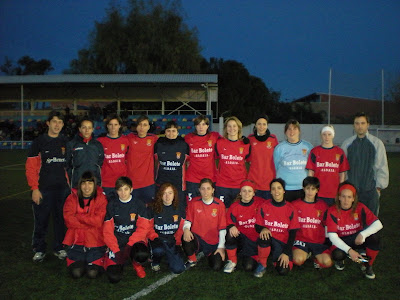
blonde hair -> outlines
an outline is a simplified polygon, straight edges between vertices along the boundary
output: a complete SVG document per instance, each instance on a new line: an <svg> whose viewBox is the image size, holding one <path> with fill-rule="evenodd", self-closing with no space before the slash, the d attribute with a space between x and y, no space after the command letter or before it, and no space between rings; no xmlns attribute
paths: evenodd
<svg viewBox="0 0 400 300"><path fill-rule="evenodd" d="M241 139L242 137L242 127L243 127L242 123L237 117L233 116L229 117L225 120L224 125L223 132L223 136L226 138L228 138L227 127L229 121L235 121L238 127L238 139Z"/></svg>

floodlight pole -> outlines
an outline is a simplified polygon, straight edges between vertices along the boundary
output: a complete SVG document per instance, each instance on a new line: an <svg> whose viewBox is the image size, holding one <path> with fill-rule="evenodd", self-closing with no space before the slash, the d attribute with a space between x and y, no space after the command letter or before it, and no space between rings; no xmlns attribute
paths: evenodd
<svg viewBox="0 0 400 300"><path fill-rule="evenodd" d="M330 68L329 73L329 86L328 103L328 126L330 123L330 119L331 111L330 113L331 107L331 91L332 75L332 68Z"/></svg>
<svg viewBox="0 0 400 300"><path fill-rule="evenodd" d="M24 92L23 85L21 85L21 148L24 149L24 105L23 107L24 101Z"/></svg>
<svg viewBox="0 0 400 300"><path fill-rule="evenodd" d="M381 91L382 107L382 127L384 127L384 69L382 69L381 76Z"/></svg>

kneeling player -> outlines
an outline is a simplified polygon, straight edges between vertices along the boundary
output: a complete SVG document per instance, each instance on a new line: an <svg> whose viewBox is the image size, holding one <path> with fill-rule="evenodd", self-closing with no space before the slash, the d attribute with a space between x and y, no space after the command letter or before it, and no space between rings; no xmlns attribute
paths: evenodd
<svg viewBox="0 0 400 300"><path fill-rule="evenodd" d="M209 178L205 178L200 181L200 191L201 197L197 197L188 203L186 219L183 229L184 229L182 246L188 258L186 269L195 266L197 262L196 254L201 252L208 257L208 261L211 268L216 271L222 269L222 263L225 259L225 246L226 224L226 209L224 203L217 198L213 196L214 191L213 182Z"/></svg>
<svg viewBox="0 0 400 300"><path fill-rule="evenodd" d="M127 177L121 177L116 180L115 188L118 195L118 199L111 199L108 204L103 230L105 242L109 249L108 256L105 263L106 272L111 283L117 283L122 279L123 271L123 266L130 257L133 266L139 278L144 278L146 274L142 264L147 261L149 254L146 244L146 236L150 228L150 221L147 217L147 213L142 201L132 199L132 181Z"/></svg>
<svg viewBox="0 0 400 300"><path fill-rule="evenodd" d="M96 185L96 177L89 171L83 173L78 183L78 190L73 189L71 194L66 200L63 211L67 231L63 243L68 246L67 253L67 264L69 271L73 278L80 278L86 273L89 278L95 278L104 271L105 244L103 238L102 228L104 219L106 212L107 200L101 188Z"/></svg>
<svg viewBox="0 0 400 300"><path fill-rule="evenodd" d="M148 235L150 243L152 258L152 270L156 272L160 271L160 263L164 255L167 259L169 268L172 272L177 274L182 273L185 269L184 262L181 255L182 251L180 246L183 229L184 219L182 218L183 214L179 207L178 190L170 183L165 183L160 186L156 195L155 201L151 205L151 209L152 217L151 221L152 227Z"/></svg>
<svg viewBox="0 0 400 300"><path fill-rule="evenodd" d="M291 203L285 201L285 182L282 178L272 179L270 186L271 194L272 198L271 201L266 201L261 205L256 218L256 230L260 233L257 241L258 249L259 263L254 273L254 277L262 277L266 270L268 258L272 251L272 259L276 269L280 275L286 275L293 266L292 257L292 249L296 234L299 227L297 212Z"/></svg>
<svg viewBox="0 0 400 300"><path fill-rule="evenodd" d="M301 266L306 260L309 254L313 254L315 258L314 261L314 267L318 269L319 267L327 268L332 266L332 261L330 256L329 245L325 241L325 224L328 205L324 201L316 199L320 184L318 177L306 177L303 181L304 198L302 199L295 200L292 204L297 211L300 228L297 232L293 250L293 261L295 265Z"/></svg>
<svg viewBox="0 0 400 300"><path fill-rule="evenodd" d="M237 250L240 246L243 259L243 268L247 271L253 271L257 265L258 256L257 255L257 239L259 235L255 229L256 214L259 206L263 203L263 199L255 196L255 182L248 180L244 180L241 184L240 189L240 193L237 199L229 208L226 215L227 223L227 231L225 244L228 257L228 261L224 268L224 273L231 273L235 270L237 263Z"/></svg>

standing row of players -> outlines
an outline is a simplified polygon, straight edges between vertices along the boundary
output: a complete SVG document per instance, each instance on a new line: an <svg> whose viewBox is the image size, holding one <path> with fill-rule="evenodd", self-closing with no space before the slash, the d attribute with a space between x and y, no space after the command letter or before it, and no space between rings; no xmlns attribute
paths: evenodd
<svg viewBox="0 0 400 300"><path fill-rule="evenodd" d="M328 202L332 203L337 186L344 178L344 173L348 168L345 155L339 147L333 146L334 132L332 126L325 126L321 132L323 144L313 149L310 144L300 139L300 127L297 121L293 120L288 121L285 127L286 141L278 145L276 137L268 131L268 116L263 116L257 119L253 134L246 138L241 134L242 124L236 117L230 117L225 121L223 138L214 132L208 132L209 121L205 116L200 116L194 120L196 131L183 139L179 137L177 125L173 122L168 123L165 132L167 137L158 139L148 132L150 126L148 118L144 116L138 119L137 134L120 135L121 121L117 115L108 118L106 124L108 132L107 136L96 139L92 138L93 122L84 118L80 124L78 135L69 143L59 134L63 125L62 117L55 112L48 119L49 132L34 141L26 165L28 182L32 189L32 197L35 216L35 227L33 246L35 253L34 260L40 261L44 258L46 246L44 240L50 211L54 212L56 223L55 254L61 258L66 255L62 248L63 229L61 208L64 199L70 192L67 179L73 188L77 188L79 179L85 171L92 171L96 178L97 184L102 186L107 196L112 197L114 181L121 176L127 175L132 181L133 197L146 203L152 202L156 189L164 182L171 182L177 189L181 205L185 205L185 190L189 200L198 195L199 182L203 178L209 178L216 183L215 195L229 207L240 190L240 183L247 177L255 182L258 195L266 199L271 198L268 184L276 175L287 180L287 201L299 198L301 190L301 181L307 175L306 166L311 174L321 179L321 196ZM367 133L369 120L364 114L355 118L356 137L345 143L351 166L348 175L352 182L356 182L360 194L371 194L371 184L375 193L371 199L376 215L379 204L376 190L387 187L388 177L386 156L382 142ZM245 161L250 162L250 169L247 175ZM360 153L364 156L368 153L367 159L360 159ZM219 160L218 171L216 168L215 159ZM353 166L350 157L355 157ZM154 165L158 167L154 176ZM69 176L65 177L65 168Z"/></svg>

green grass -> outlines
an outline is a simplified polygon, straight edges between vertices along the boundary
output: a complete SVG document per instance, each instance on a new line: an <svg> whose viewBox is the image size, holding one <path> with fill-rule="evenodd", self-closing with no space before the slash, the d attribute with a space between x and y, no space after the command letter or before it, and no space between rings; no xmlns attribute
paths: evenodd
<svg viewBox="0 0 400 300"><path fill-rule="evenodd" d="M376 280L368 280L363 277L358 265L347 261L345 270L340 272L333 268L316 271L309 261L302 269L296 268L286 277L279 277L271 267L261 279L253 277L251 273L246 273L240 269L229 275L219 272L212 272L204 259L194 268L184 273L148 295L144 299L270 299L278 298L283 299L397 299L400 294L400 255L398 251L400 236L400 186L400 153L390 153L388 157L390 170L390 187L382 192L380 218L384 226L382 233L382 249L374 265ZM121 299L130 297L170 273L153 274L147 265L147 278L138 279L132 269L126 266L125 276L121 282L114 285L110 284L105 276L92 280L85 278L74 280L68 276L65 263L59 260L49 252L44 262L37 264L32 263L31 237L33 226L31 203L24 173L25 150L0 151L0 180L1 184L0 197L0 299Z"/></svg>

